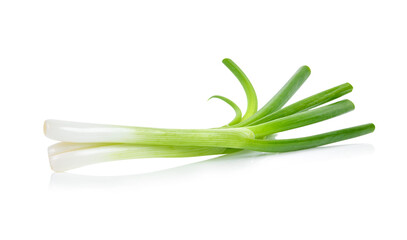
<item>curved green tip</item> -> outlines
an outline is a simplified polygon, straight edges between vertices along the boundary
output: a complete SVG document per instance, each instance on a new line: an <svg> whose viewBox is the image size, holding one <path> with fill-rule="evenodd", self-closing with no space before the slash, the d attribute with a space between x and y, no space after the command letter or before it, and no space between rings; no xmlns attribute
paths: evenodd
<svg viewBox="0 0 407 240"><path fill-rule="evenodd" d="M302 66L298 69L304 71L309 72L309 74L311 74L311 70L309 66L305 65Z"/></svg>
<svg viewBox="0 0 407 240"><path fill-rule="evenodd" d="M222 64L223 62L224 64L228 62L229 61L233 61L229 58L225 58L222 60Z"/></svg>
<svg viewBox="0 0 407 240"><path fill-rule="evenodd" d="M229 105L234 109L235 113L235 118L227 125L230 126L231 126L240 122L242 117L242 113L240 109L236 103L235 103L231 100L225 97L218 95L214 95L207 100L209 101L211 99L215 98L219 99L223 101Z"/></svg>
<svg viewBox="0 0 407 240"><path fill-rule="evenodd" d="M346 99L339 101L333 104L337 104L341 103L346 104L346 105L349 110L353 110L355 109L355 105L354 104L351 100L347 99Z"/></svg>
<svg viewBox="0 0 407 240"><path fill-rule="evenodd" d="M370 123L368 124L367 124L370 131L370 133L375 131L375 127L376 129L375 125L376 124Z"/></svg>
<svg viewBox="0 0 407 240"><path fill-rule="evenodd" d="M350 91L349 92L353 91L353 85L352 85L348 82L347 82L343 85L346 85L349 89Z"/></svg>

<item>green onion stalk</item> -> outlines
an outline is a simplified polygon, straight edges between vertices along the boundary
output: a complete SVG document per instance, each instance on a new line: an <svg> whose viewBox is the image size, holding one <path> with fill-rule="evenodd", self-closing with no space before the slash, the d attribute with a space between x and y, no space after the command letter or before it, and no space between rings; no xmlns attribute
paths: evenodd
<svg viewBox="0 0 407 240"><path fill-rule="evenodd" d="M372 123L305 137L289 139L270 139L271 135L324 121L354 110L355 106L350 100L343 100L322 106L352 91L353 87L348 82L313 95L285 107L285 105L310 75L310 69L306 66L301 66L288 81L261 109L257 110L257 96L251 83L242 70L231 59L224 59L223 62L240 82L246 94L247 100L247 109L243 117L239 107L231 100L225 97L217 95L210 97L219 99L230 105L235 112L235 116L231 122L222 127L206 129L168 129L84 123L55 120L46 120L44 124L44 131L46 136L60 142L49 147L48 152L52 169L59 172L68 170L96 163L126 159L145 158L157 158L190 157L210 155L228 154L245 149L254 151L269 152L288 152L312 148L357 137L373 132L375 127Z"/></svg>

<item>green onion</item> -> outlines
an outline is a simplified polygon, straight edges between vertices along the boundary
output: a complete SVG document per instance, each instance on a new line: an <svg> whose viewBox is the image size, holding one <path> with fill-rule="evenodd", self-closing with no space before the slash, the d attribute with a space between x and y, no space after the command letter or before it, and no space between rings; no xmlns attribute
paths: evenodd
<svg viewBox="0 0 407 240"><path fill-rule="evenodd" d="M47 136L55 140L65 142L90 143L122 143L137 144L160 145L189 146L219 147L238 148L245 148L245 140L250 139L259 138L268 135L304 126L329 119L354 109L353 103L348 100L344 100L337 103L309 111L299 113L254 126L235 128L201 129L173 129L151 128L124 126L82 123L52 120L47 120L45 124L45 129Z"/></svg>
<svg viewBox="0 0 407 240"><path fill-rule="evenodd" d="M257 111L257 97L252 85L241 69L231 59L224 59L223 62L239 80L245 91L247 99L247 109L243 118L240 108L232 101L225 97L217 95L210 97L219 99L230 105L235 110L235 117L227 126L208 129L175 129L136 127L72 122L56 120L45 120L44 129L45 135L50 138L61 142L51 146L48 150L51 166L55 171L64 171L94 163L126 159L162 157L189 157L232 153L243 149L266 152L283 152L300 150L324 145L364 135L374 131L374 124L367 124L302 138L288 139L274 139L275 134L281 132L321 122L346 113L354 109L354 104L348 100L344 100L321 107L317 107L338 98L352 91L352 86L348 83L343 84L316 94L285 107L284 106L309 76L311 72L307 66L301 67L283 87L264 107Z"/></svg>
<svg viewBox="0 0 407 240"><path fill-rule="evenodd" d="M148 158L173 158L190 157L225 154L239 151L234 149L220 148L187 147L173 146L155 146L143 145L121 144L93 144L93 146L80 143L58 143L49 147L49 158L51 167L54 171L61 172L96 163L129 159ZM71 150L67 150L68 147Z"/></svg>

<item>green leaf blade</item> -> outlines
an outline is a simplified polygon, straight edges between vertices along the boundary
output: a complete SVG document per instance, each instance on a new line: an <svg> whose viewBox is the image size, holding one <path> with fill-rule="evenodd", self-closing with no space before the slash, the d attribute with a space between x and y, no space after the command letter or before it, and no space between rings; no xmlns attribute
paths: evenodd
<svg viewBox="0 0 407 240"><path fill-rule="evenodd" d="M273 140L268 140L254 139L250 140L248 144L245 148L251 150L255 151L270 152L287 152L307 149L325 145L357 137L371 133L375 130L375 125L371 123L362 125L343 129L325 133L311 136L307 137L291 139Z"/></svg>
<svg viewBox="0 0 407 240"><path fill-rule="evenodd" d="M323 121L343 114L353 110L355 108L353 103L348 100L343 100L323 107L303 112L298 113L291 115L258 125L245 127L250 130L255 134L256 138L260 138L268 135L292 129L301 127Z"/></svg>
<svg viewBox="0 0 407 240"><path fill-rule="evenodd" d="M235 116L233 120L229 123L226 125L230 126L234 125L240 122L242 118L242 113L240 109L236 103L235 103L231 100L225 97L219 95L215 95L211 97L208 100L215 98L219 99L223 101L229 105L233 108L235 112Z"/></svg>
<svg viewBox="0 0 407 240"><path fill-rule="evenodd" d="M249 118L243 121L236 126L240 127L247 126L252 123L261 118L282 108L287 102L296 92L302 85L309 76L310 76L311 72L310 68L307 66L301 66L296 72L278 92L258 111Z"/></svg>
<svg viewBox="0 0 407 240"><path fill-rule="evenodd" d="M250 117L257 112L258 104L257 96L255 91L250 81L246 75L231 59L225 58L222 62L235 76L239 81L244 89L246 95L247 101L247 107L246 112L242 118L242 120L244 120Z"/></svg>
<svg viewBox="0 0 407 240"><path fill-rule="evenodd" d="M352 85L348 83L345 83L316 94L292 104L277 111L267 115L264 117L255 121L249 125L251 126L256 125L263 123L283 117L287 116L310 109L331 101L351 92L353 89Z"/></svg>

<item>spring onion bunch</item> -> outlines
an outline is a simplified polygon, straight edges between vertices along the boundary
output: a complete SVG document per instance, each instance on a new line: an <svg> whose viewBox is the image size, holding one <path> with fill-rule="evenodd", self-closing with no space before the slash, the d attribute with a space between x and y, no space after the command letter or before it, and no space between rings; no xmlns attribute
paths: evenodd
<svg viewBox="0 0 407 240"><path fill-rule="evenodd" d="M49 147L48 152L52 169L56 171L65 171L75 168L95 163L125 159L175 157L188 157L231 153L245 149L254 151L269 152L288 152L316 147L353 138L373 132L376 127L371 123L362 125L306 137L290 139L274 139L270 137L277 133L320 122L346 113L354 109L354 104L349 100L344 100L321 106L352 91L352 85L345 83L308 97L285 107L287 102L296 92L310 75L310 69L306 66L300 67L282 88L259 110L256 93L250 81L241 69L231 59L224 59L223 62L226 66L236 77L242 85L247 97L247 108L243 117L240 108L231 100L225 97L216 95L210 98L217 98L229 104L235 110L235 117L230 123L222 127L207 129L170 129L109 125L73 122L54 120L46 120L44 124L44 131L46 136L60 142Z"/></svg>

